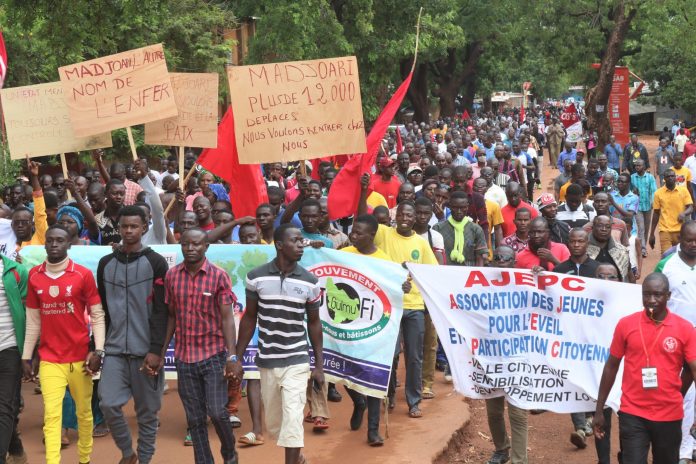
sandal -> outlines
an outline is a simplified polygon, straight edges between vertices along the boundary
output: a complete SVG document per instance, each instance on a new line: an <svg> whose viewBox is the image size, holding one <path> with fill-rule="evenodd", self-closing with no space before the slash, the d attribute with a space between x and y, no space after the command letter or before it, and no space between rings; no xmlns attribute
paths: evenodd
<svg viewBox="0 0 696 464"><path fill-rule="evenodd" d="M306 458L303 454L300 454L300 455L298 458L297 464L308 464L308 462Z"/></svg>
<svg viewBox="0 0 696 464"><path fill-rule="evenodd" d="M245 445L254 446L263 445L265 442L262 436L260 435L257 436L254 432L250 432L239 438L239 443Z"/></svg>
<svg viewBox="0 0 696 464"><path fill-rule="evenodd" d="M104 437L110 433L110 430L108 426L104 423L94 426L93 431L93 437L96 438Z"/></svg>
<svg viewBox="0 0 696 464"><path fill-rule="evenodd" d="M315 419L314 418L311 414L311 412L310 412L305 416L304 421L309 423L313 423Z"/></svg>
<svg viewBox="0 0 696 464"><path fill-rule="evenodd" d="M435 397L435 393L429 388L424 388L422 392L422 399L434 399Z"/></svg>
<svg viewBox="0 0 696 464"><path fill-rule="evenodd" d="M325 430L329 428L329 425L325 418L318 416L314 418L313 430L316 431L321 431Z"/></svg>
<svg viewBox="0 0 696 464"><path fill-rule="evenodd" d="M422 418L423 415L421 410L420 410L418 406L414 406L411 408L410 409L408 414L410 418Z"/></svg>

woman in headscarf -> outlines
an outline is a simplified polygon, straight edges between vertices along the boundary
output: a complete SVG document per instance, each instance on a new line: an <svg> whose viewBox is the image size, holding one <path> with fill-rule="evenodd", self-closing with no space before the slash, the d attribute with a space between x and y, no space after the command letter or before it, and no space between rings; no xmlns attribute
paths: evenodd
<svg viewBox="0 0 696 464"><path fill-rule="evenodd" d="M77 207L69 205L64 205L58 209L56 217L57 223L68 229L71 234L72 245L90 245L92 244L89 239L81 238L84 228L84 218L82 213Z"/></svg>

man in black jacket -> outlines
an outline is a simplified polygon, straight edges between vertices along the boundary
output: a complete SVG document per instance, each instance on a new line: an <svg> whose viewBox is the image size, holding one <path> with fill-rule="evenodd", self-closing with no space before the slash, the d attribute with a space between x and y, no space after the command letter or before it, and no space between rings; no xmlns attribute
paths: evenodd
<svg viewBox="0 0 696 464"><path fill-rule="evenodd" d="M142 245L141 239L147 228L147 219L142 208L135 206L126 206L119 212L118 227L122 242L116 250L100 260L97 272L97 281L106 316L107 326L102 379L99 386L101 407L117 446L123 454L119 464L150 463L155 450L155 442L164 383L164 376L160 375L162 349L166 335L168 311L165 301L164 278L168 269L166 260L151 249ZM133 396L139 428L137 454L133 450L130 430L122 412L122 408Z"/></svg>

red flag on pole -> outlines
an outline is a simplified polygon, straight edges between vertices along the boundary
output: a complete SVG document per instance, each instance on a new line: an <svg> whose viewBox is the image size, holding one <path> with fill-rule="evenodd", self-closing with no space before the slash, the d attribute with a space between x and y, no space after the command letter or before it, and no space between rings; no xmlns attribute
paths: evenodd
<svg viewBox="0 0 696 464"><path fill-rule="evenodd" d="M268 200L265 182L259 164L240 164L238 156L234 127L234 118L231 105L224 116L218 127L218 139L217 148L205 148L196 162L206 169L225 180L230 186L230 195L233 211L236 217L255 216L256 208L259 204L267 202Z"/></svg>
<svg viewBox="0 0 696 464"><path fill-rule="evenodd" d="M329 218L332 220L353 215L356 212L360 195L360 185L359 180L361 175L370 171L375 163L380 144L389 125L398 110L411 82L413 72L411 72L402 83L382 111L367 137L367 152L359 156L354 156L348 160L336 177L331 187L328 197Z"/></svg>
<svg viewBox="0 0 696 464"><path fill-rule="evenodd" d="M396 153L400 155L403 151L403 143L400 129L397 125L396 132Z"/></svg>
<svg viewBox="0 0 696 464"><path fill-rule="evenodd" d="M2 88L7 74L7 54L3 35L1 30L0 32L0 88Z"/></svg>
<svg viewBox="0 0 696 464"><path fill-rule="evenodd" d="M462 118L463 120L467 120L470 119L470 115L467 109L466 108L462 114Z"/></svg>

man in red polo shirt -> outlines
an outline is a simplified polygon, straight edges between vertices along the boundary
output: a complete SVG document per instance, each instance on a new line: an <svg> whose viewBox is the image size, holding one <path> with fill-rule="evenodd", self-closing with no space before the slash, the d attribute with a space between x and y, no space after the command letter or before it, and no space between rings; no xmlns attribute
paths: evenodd
<svg viewBox="0 0 696 464"><path fill-rule="evenodd" d="M387 202L389 208L394 208L397 204L397 198L401 184L397 177L394 175L395 161L388 156L383 156L379 162L379 173L373 174L370 185L370 190L374 191L382 195Z"/></svg>
<svg viewBox="0 0 696 464"><path fill-rule="evenodd" d="M665 274L651 273L642 284L642 295L644 310L622 318L616 326L610 349L610 354L604 368L599 389L594 422L595 436L600 439L604 436L605 419L603 411L609 393L614 383L622 357L624 361L621 399L619 413L619 423L623 463L647 463L649 449L652 444L653 463L678 463L681 438L681 424L683 416L682 391L686 391L681 378L682 367L687 363L692 376L696 377L696 333L692 324L667 309L667 303L670 298L669 282Z"/></svg>
<svg viewBox="0 0 696 464"><path fill-rule="evenodd" d="M502 225L503 234L504 238L509 236L516 232L516 227L514 222L516 210L523 207L528 209L531 213L531 218L536 218L538 214L537 210L527 203L521 200L522 191L519 182L511 181L506 184L505 192L508 204L501 209L502 216L504 221Z"/></svg>
<svg viewBox="0 0 696 464"><path fill-rule="evenodd" d="M26 304L27 319L26 334L22 356L25 380L35 380L37 366L30 364L34 349L40 337L38 353L41 360L38 367L44 404L44 431L47 464L60 464L62 407L67 386L76 404L78 425L78 450L80 463L89 463L92 450L93 419L91 406L93 389L91 376L99 372L104 354L105 326L104 312L92 272L69 259L67 253L71 243L71 233L61 225L52 225L46 233L46 262L31 269L29 274ZM96 350L90 351L88 314L91 315L92 329Z"/></svg>
<svg viewBox="0 0 696 464"><path fill-rule="evenodd" d="M517 267L536 271L552 271L559 264L570 258L570 253L567 247L563 244L550 241L550 233L547 221L541 217L536 217L530 224L527 247L520 251L517 256Z"/></svg>

